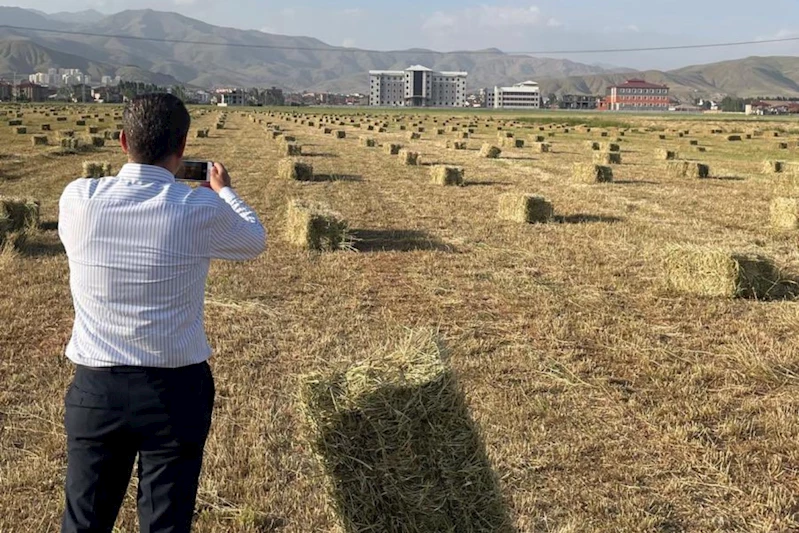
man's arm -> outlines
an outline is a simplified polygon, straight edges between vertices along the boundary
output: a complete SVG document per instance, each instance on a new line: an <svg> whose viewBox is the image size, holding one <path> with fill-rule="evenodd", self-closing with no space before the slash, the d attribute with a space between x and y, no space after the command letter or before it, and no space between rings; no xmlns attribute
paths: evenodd
<svg viewBox="0 0 799 533"><path fill-rule="evenodd" d="M232 189L230 176L222 164L215 163L211 173L210 186L227 205L218 210L210 231L210 254L212 258L240 261L254 259L265 250L266 242L266 232L257 215Z"/></svg>

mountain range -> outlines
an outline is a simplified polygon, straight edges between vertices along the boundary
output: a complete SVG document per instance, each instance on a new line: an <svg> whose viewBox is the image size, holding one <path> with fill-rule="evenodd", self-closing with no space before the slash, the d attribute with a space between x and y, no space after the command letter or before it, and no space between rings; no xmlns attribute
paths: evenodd
<svg viewBox="0 0 799 533"><path fill-rule="evenodd" d="M218 27L174 13L133 9L108 16L92 10L75 13L64 12L49 14L38 11L0 6L0 75L26 74L52 67L79 68L95 77L119 75L126 79L162 84L184 84L200 87L231 85L247 87L275 85L291 91L367 92L369 69L403 69L412 64L422 64L436 70L464 70L469 72L470 89L509 84L530 79L540 82L543 94L604 94L607 86L633 76L670 85L677 96L799 96L799 57L759 57L684 68L666 72L654 71L639 72L605 65L588 65L568 60L506 54L496 49L442 53L421 49L379 52L332 46L314 38L269 34L258 31Z"/></svg>

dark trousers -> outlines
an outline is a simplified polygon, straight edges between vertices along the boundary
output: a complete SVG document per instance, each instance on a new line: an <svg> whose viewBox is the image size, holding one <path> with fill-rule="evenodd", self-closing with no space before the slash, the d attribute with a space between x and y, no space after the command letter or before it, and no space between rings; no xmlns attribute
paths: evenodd
<svg viewBox="0 0 799 533"><path fill-rule="evenodd" d="M62 523L62 533L111 533L130 479L134 462L138 453L138 512L141 533L188 533L191 527L205 443L210 426L215 391L211 370L207 363L176 369L125 367L96 370L79 366L65 399L68 464L66 478L66 507Z"/></svg>

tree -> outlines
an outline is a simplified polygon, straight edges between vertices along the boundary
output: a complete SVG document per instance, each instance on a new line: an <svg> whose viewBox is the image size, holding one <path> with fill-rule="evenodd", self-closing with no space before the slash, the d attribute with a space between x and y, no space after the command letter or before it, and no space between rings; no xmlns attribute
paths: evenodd
<svg viewBox="0 0 799 533"><path fill-rule="evenodd" d="M745 108L745 103L743 99L726 96L721 102L720 108L724 112L744 112Z"/></svg>

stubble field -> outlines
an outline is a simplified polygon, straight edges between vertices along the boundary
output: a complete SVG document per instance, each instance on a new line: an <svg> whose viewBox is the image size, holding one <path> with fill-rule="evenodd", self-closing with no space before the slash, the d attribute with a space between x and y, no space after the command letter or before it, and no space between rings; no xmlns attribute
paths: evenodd
<svg viewBox="0 0 799 533"><path fill-rule="evenodd" d="M219 160L228 166L239 194L257 210L269 233L269 251L252 263L214 263L206 292L206 326L212 347L217 399L198 502L197 532L335 532L316 461L303 442L304 424L296 403L300 375L364 358L414 327L437 328L446 341L519 532L787 532L799 530L799 304L794 301L710 298L675 293L665 285L664 251L676 243L759 251L791 274L799 274L798 234L769 228L769 204L775 196L796 195L790 174L765 174L763 160L799 161L799 131L792 123L622 116L587 130L595 115L530 116L515 122L510 116L304 111L229 110L224 129L214 129L221 111L196 108L187 157ZM46 107L8 108L28 130L20 135L0 117L0 195L36 197L42 205L42 225L19 251L7 247L0 256L0 532L58 531L65 461L62 400L73 370L63 354L73 324L67 262L56 233L58 197L66 184L80 176L84 160L109 161L116 172L125 159L113 139L91 153L54 155L57 130L74 129L80 114L101 132L115 129L117 107L61 108L62 123ZM304 251L285 240L286 206L294 198L324 202L348 221L353 239L345 251ZM556 217L547 224L521 224L497 218L499 195L512 192L541 194L553 203ZM277 179L282 145L267 132L268 121L296 139L321 181L301 182ZM572 177L572 164L592 162L593 151L585 141L619 144L623 162L613 166L614 183L585 183ZM672 178L654 154L659 147L710 165L711 179ZM359 136L371 136L379 144L396 143L420 153L421 165L406 166L399 158L360 144ZM525 148L505 148L497 160L477 156L483 142L497 143L498 127L525 141ZM429 183L432 163L463 167L465 187L446 187ZM134 480L117 526L120 532L136 530ZM31 134L48 135L50 146L32 146ZM540 134L552 149L540 154L533 142ZM466 150L446 149L445 140L467 142ZM208 128L209 138L195 138L194 130ZM425 128L418 140L407 136L419 126ZM342 140L322 128L347 132Z"/></svg>

